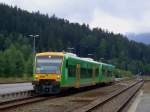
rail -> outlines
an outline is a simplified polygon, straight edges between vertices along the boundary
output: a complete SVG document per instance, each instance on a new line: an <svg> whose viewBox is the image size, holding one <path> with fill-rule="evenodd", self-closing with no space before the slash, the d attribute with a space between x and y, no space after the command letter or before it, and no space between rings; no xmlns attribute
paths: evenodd
<svg viewBox="0 0 150 112"><path fill-rule="evenodd" d="M125 89L119 90L114 93L109 95L103 99L98 99L94 101L89 104L84 106L81 108L75 110L72 112L87 112L96 111L98 110L100 112L117 112L124 107L124 106L135 94L141 87L143 84L143 80L139 80L141 81L138 81L127 87Z"/></svg>

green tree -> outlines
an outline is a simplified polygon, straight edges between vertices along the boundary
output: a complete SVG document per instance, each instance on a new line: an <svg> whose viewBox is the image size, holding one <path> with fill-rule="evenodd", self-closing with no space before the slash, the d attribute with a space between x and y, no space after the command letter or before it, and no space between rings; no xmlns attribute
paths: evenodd
<svg viewBox="0 0 150 112"><path fill-rule="evenodd" d="M18 77L22 77L22 75L23 75L25 71L24 58L22 52L21 53L18 49L16 52L15 58L16 56L15 65L16 69L15 67L15 73L17 76Z"/></svg>
<svg viewBox="0 0 150 112"><path fill-rule="evenodd" d="M6 76L21 76L18 74L24 74L24 72L31 73L32 67L31 62L29 58L32 53L33 40L26 35L33 34L39 34L40 36L36 41L36 52L53 51L60 51L65 50L69 47L74 47L79 56L84 57L90 53L94 54L95 59L100 60L100 58L104 58L108 62L115 65L118 68L129 70L136 74L140 71L145 72L149 71L148 69L150 62L150 45L146 45L142 43L136 43L138 42L128 40L124 35L119 34L115 34L106 30L99 28L90 29L88 25L85 24L81 25L78 23L71 23L67 20L58 18L54 15L50 17L48 15L40 14L40 12L36 12L32 13L19 9L21 8L14 7L14 8L4 4L0 4L0 51L2 55L0 57L0 65L4 67L0 71L0 72ZM30 67L27 69L27 65ZM31 72L27 72L28 70ZM24 68L25 65L25 71Z"/></svg>
<svg viewBox="0 0 150 112"><path fill-rule="evenodd" d="M26 77L32 77L33 73L33 55L30 55L25 65L25 73Z"/></svg>
<svg viewBox="0 0 150 112"><path fill-rule="evenodd" d="M24 61L22 53L18 50L16 49L14 45L11 45L4 53L4 72L7 78L8 77L17 77L19 76L20 78L21 74L23 74L24 70Z"/></svg>
<svg viewBox="0 0 150 112"><path fill-rule="evenodd" d="M99 58L102 58L107 59L107 44L105 39L102 39L97 49L97 53Z"/></svg>
<svg viewBox="0 0 150 112"><path fill-rule="evenodd" d="M4 59L3 52L0 52L0 77L3 77L4 73Z"/></svg>

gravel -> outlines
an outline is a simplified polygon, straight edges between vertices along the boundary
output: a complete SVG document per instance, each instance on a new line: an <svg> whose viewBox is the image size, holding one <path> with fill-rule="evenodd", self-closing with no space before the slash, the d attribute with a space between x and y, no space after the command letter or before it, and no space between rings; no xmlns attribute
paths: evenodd
<svg viewBox="0 0 150 112"><path fill-rule="evenodd" d="M86 105L95 100L98 98L102 97L102 98L111 93L119 89L121 89L125 87L134 82L135 81L129 80L131 81L123 81L110 86L102 87L95 89L94 89L87 91L74 94L66 96L62 96L52 99L31 104L29 104L15 108L3 112L65 112L73 110L77 108L79 108Z"/></svg>

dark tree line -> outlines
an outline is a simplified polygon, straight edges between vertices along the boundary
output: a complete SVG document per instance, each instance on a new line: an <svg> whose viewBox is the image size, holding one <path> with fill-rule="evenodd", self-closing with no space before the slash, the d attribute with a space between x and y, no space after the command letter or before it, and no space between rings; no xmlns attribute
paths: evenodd
<svg viewBox="0 0 150 112"><path fill-rule="evenodd" d="M114 64L117 67L126 70L130 70L134 73L143 72L150 72L150 46L146 45L142 43L138 43L134 41L130 41L124 36L120 34L115 34L112 32L106 31L100 28L90 29L88 25L84 24L81 25L77 23L71 23L67 20L58 18L54 15L50 17L48 15L44 15L37 12L30 13L26 11L20 9L16 7L13 7L2 4L0 4L0 66L1 64L0 71L0 76L12 76L16 77L26 75L32 75L32 58L33 60L32 51L32 46L33 40L28 35L32 34L36 34L40 35L40 38L36 40L36 52L53 51L67 51L67 47L71 47L75 48L75 53L80 56L85 57L89 54L93 54L93 58L96 60Z"/></svg>

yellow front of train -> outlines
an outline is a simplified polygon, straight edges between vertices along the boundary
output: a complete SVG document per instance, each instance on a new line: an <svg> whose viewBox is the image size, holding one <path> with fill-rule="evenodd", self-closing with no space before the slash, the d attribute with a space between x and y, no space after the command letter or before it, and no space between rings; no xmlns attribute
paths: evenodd
<svg viewBox="0 0 150 112"><path fill-rule="evenodd" d="M35 58L34 71L34 81L32 83L34 87L35 92L39 94L45 94L58 93L60 89L61 73L62 66L64 53L62 52L45 52L41 53L37 53Z"/></svg>

